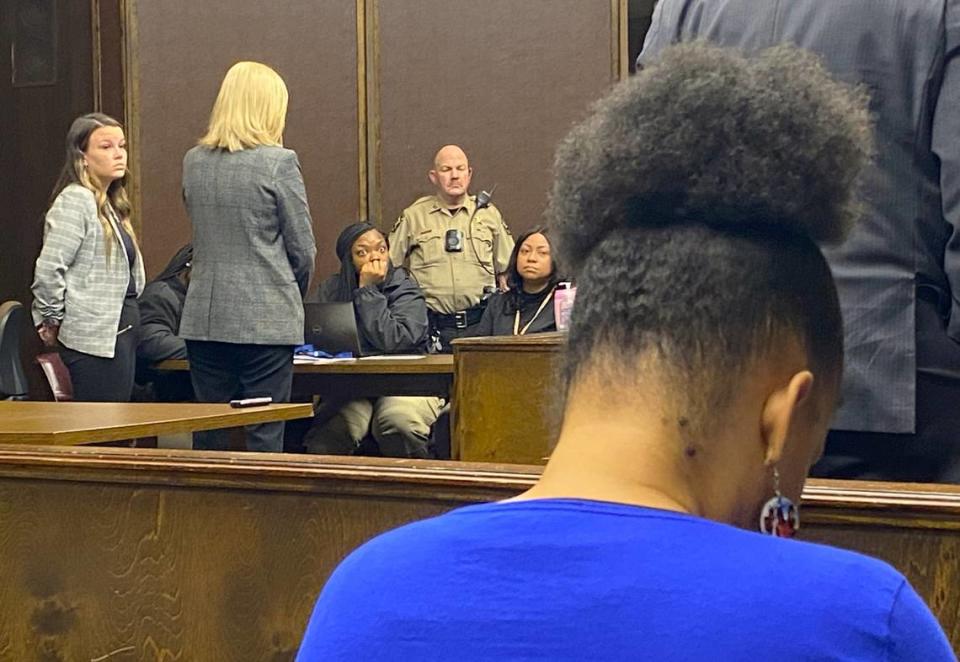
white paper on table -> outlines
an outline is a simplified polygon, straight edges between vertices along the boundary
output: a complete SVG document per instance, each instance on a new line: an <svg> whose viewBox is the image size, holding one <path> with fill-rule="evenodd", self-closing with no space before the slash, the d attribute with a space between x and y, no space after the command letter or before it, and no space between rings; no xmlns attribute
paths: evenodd
<svg viewBox="0 0 960 662"><path fill-rule="evenodd" d="M397 354L392 355L377 355L362 357L358 360L412 360L423 359L426 355L421 354L417 355Z"/></svg>
<svg viewBox="0 0 960 662"><path fill-rule="evenodd" d="M293 364L323 364L349 362L354 361L354 358L340 357L327 358L325 357L313 357L305 355L295 355L293 359Z"/></svg>

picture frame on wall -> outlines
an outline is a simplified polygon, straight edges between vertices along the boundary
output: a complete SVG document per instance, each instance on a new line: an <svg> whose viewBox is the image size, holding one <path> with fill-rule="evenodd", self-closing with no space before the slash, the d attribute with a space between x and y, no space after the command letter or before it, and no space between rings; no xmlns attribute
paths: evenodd
<svg viewBox="0 0 960 662"><path fill-rule="evenodd" d="M57 83L57 23L56 0L15 0L14 5L13 36L11 50L11 77L13 87L25 87L51 85Z"/></svg>

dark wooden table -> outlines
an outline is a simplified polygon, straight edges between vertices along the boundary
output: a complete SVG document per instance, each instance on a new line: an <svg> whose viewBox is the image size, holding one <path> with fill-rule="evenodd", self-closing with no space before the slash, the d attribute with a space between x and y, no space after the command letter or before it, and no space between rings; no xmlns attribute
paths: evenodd
<svg viewBox="0 0 960 662"><path fill-rule="evenodd" d="M454 368L452 355L428 355L421 358L411 359L368 358L317 364L295 364L293 389L296 394L327 395L340 395L347 394L353 397L377 397L389 395L416 396L436 396L449 399L452 388ZM168 360L156 364L153 368L159 371L185 371L190 369L187 360Z"/></svg>
<svg viewBox="0 0 960 662"><path fill-rule="evenodd" d="M0 444L26 444L69 445L122 440L247 425L251 424L311 417L313 412L311 404L278 404L246 408L233 408L226 404L180 403L116 403L0 401Z"/></svg>

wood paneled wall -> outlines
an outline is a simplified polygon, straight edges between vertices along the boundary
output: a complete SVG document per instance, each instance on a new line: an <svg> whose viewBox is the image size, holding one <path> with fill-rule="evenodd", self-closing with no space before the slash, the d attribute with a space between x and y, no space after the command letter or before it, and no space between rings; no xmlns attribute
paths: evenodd
<svg viewBox="0 0 960 662"><path fill-rule="evenodd" d="M507 498L524 490L538 477L538 467L364 458L291 458L283 455L87 448L52 449L6 446L0 452L0 660L229 660L237 662L292 659L317 594L339 560L362 542L387 529L470 503ZM877 555L902 570L933 609L956 647L960 642L960 579L956 559L960 553L960 488L843 481L812 481L805 492L803 537Z"/></svg>
<svg viewBox="0 0 960 662"><path fill-rule="evenodd" d="M619 78L621 62L621 3L602 0L420 0L368 0L372 21L368 78L371 88L371 213L389 229L405 206L433 190L426 176L437 148L452 142L464 147L474 167L474 191L497 185L495 201L515 234L542 222L555 146L576 121L585 117L589 106Z"/></svg>
<svg viewBox="0 0 960 662"><path fill-rule="evenodd" d="M555 144L619 76L626 60L626 3L622 0L417 0L330 0L322 2L239 0L218 4L188 0L127 0L130 42L128 50L134 83L128 94L135 148L144 250L149 275L157 273L190 233L180 197L181 158L202 133L223 72L238 59L255 59L272 65L283 75L292 94L285 143L300 154L320 252L318 263L320 277L339 268L332 246L342 227L360 218L370 218L389 231L402 208L431 189L426 176L436 149L452 141L466 147L475 168L475 190L498 184L496 201L515 232L541 222Z"/></svg>
<svg viewBox="0 0 960 662"><path fill-rule="evenodd" d="M64 139L73 118L94 108L92 16L90 3L71 0L57 0L54 4L56 78L50 83L13 87L12 80L12 40L28 38L18 27L17 13L44 5L26 0L5 0L0 3L0 154L0 301L16 299L29 308L31 301L30 289L34 263L41 247L43 216L65 156ZM23 355L33 395L42 394L42 376L29 363L41 345L30 328L24 330ZM31 14L32 18L22 17L19 22L43 20L41 16Z"/></svg>
<svg viewBox="0 0 960 662"><path fill-rule="evenodd" d="M285 144L299 154L318 243L322 271L331 271L337 262L332 247L341 227L359 218L361 202L359 176L360 142L358 82L357 0L327 0L323 2L240 0L219 3L191 0L128 0L131 6L128 19L133 39L128 51L137 87L132 91L130 115L135 138L144 253L149 275L158 273L175 251L192 236L181 198L181 164L184 153L203 135L221 81L230 65L241 60L261 61L276 69L285 79L290 95Z"/></svg>
<svg viewBox="0 0 960 662"><path fill-rule="evenodd" d="M474 190L498 185L495 200L515 233L541 222L556 143L627 68L627 0L353 0L327 0L323 2L239 0L218 3L190 0L86 0L79 2L57 0L59 32L59 78L55 85L12 90L9 77L0 76L0 227L10 250L0 262L0 295L28 300L32 266L40 246L39 223L62 158L62 141L71 119L96 108L125 120L131 150L132 190L148 276L156 275L191 234L180 196L181 158L203 132L223 73L235 61L252 58L272 65L285 77L291 96L285 143L300 154L319 246L318 277L338 269L333 243L343 225L367 217L389 230L402 208L431 189L426 174L437 147L450 141L464 145L475 168ZM9 70L11 29L0 30L0 68ZM17 1L0 3L2 25L11 26Z"/></svg>

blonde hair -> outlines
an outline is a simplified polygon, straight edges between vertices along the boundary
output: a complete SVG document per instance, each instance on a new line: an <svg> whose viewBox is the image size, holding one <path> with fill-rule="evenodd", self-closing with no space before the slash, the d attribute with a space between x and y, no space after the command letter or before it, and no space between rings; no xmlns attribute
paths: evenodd
<svg viewBox="0 0 960 662"><path fill-rule="evenodd" d="M117 237L109 217L111 211L115 213L120 224L136 244L137 239L130 220L132 209L125 187L127 173L121 178L112 181L105 191L94 179L84 165L85 153L89 146L90 137L95 130L104 127L116 127L122 129L122 125L116 120L102 113L90 113L77 118L71 125L66 138L66 159L51 197L51 203L68 185L78 184L91 191L95 197L98 215L103 231L107 261L111 259L113 245Z"/></svg>
<svg viewBox="0 0 960 662"><path fill-rule="evenodd" d="M200 139L199 144L213 148L221 148L233 152L261 145L281 145L288 102L288 92L283 80L273 69L261 63L244 61L234 64L226 73L212 110L207 133Z"/></svg>

